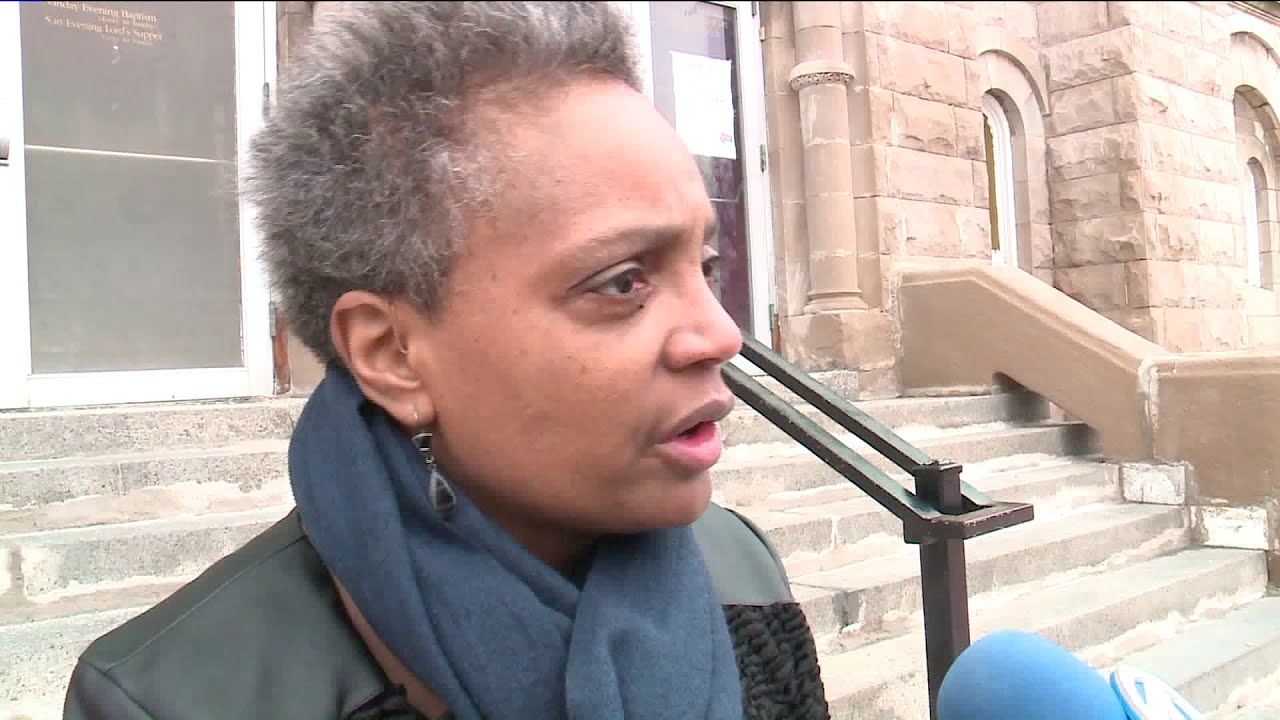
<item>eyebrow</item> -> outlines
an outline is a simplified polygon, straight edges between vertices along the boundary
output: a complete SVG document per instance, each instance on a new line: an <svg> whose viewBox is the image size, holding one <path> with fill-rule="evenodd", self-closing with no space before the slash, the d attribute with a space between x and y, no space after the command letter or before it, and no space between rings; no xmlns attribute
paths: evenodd
<svg viewBox="0 0 1280 720"><path fill-rule="evenodd" d="M687 230L685 226L673 224L648 224L631 226L603 233L587 240L575 253L575 258L605 260L618 255L631 255L650 250L662 245L674 243L683 238ZM713 217L704 227L703 244L708 243L717 235L719 228L717 219Z"/></svg>

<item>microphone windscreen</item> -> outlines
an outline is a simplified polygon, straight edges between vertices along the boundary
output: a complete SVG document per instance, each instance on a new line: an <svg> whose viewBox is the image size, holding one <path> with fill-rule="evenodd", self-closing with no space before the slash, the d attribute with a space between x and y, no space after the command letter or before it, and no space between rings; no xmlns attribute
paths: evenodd
<svg viewBox="0 0 1280 720"><path fill-rule="evenodd" d="M1127 720L1125 709L1104 676L1055 643L1031 633L1006 630L984 636L962 652L945 675L939 691L937 706L937 720Z"/></svg>

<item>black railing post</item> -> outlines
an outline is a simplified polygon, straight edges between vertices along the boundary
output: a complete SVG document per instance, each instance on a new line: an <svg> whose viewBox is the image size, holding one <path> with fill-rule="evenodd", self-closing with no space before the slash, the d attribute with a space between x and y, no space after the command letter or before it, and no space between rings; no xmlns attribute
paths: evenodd
<svg viewBox="0 0 1280 720"><path fill-rule="evenodd" d="M929 697L930 719L937 720L938 692L943 678L954 660L970 644L967 579L964 543L963 539L931 537L927 534L921 538L919 549ZM964 513L960 465L936 461L913 470L916 495L944 514L953 515Z"/></svg>
<svg viewBox="0 0 1280 720"><path fill-rule="evenodd" d="M903 522L905 542L920 545L921 583L931 719L936 720L937 695L944 675L970 640L964 540L1033 520L1035 511L1029 503L997 502L961 480L961 465L930 460L928 455L753 338L743 337L742 356L835 423L867 444L871 450L916 478L914 492L822 427L819 423L769 390L739 367L726 363L722 368L725 381L736 396Z"/></svg>

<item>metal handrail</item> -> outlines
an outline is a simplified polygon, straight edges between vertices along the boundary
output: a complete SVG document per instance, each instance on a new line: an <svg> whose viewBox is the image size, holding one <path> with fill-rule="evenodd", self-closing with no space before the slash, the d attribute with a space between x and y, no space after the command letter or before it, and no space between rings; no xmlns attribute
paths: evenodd
<svg viewBox="0 0 1280 720"><path fill-rule="evenodd" d="M905 542L919 545L929 693L930 718L936 720L937 691L946 672L970 639L964 540L1032 520L1034 507L1025 503L996 502L961 480L962 465L933 459L845 399L753 338L744 337L741 356L894 464L911 474L915 481L914 493L740 368L727 363L721 372L735 395L902 521Z"/></svg>

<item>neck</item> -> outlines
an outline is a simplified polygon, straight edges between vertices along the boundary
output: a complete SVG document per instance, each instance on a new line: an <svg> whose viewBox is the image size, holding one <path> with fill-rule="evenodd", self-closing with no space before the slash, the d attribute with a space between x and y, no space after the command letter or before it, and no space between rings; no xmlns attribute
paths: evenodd
<svg viewBox="0 0 1280 720"><path fill-rule="evenodd" d="M549 522L530 518L485 498L471 495L478 508L532 554L567 577L572 578L587 560L598 538L593 535L571 531L556 527Z"/></svg>
<svg viewBox="0 0 1280 720"><path fill-rule="evenodd" d="M498 499L492 497L464 479L446 472L449 482L454 483L464 490L480 510L532 554L567 577L573 577L587 558L599 538L595 535L558 528L546 521L531 518ZM402 431L412 438L418 432L411 428L401 426ZM435 459L443 467L440 454L447 454L447 450L440 449Z"/></svg>

